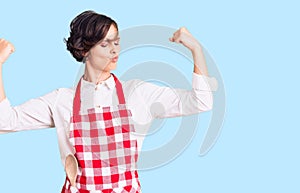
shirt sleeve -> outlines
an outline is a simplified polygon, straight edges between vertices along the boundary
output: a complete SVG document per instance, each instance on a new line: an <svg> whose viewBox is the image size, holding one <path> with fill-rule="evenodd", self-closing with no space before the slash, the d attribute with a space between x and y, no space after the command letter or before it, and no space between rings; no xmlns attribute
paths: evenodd
<svg viewBox="0 0 300 193"><path fill-rule="evenodd" d="M175 89L170 87L159 86L148 82L143 82L140 86L140 91L141 97L144 101L153 118L164 118L169 117L184 116L199 113L205 111L211 110L213 106L213 96L212 91L217 91L217 82L215 78L197 74L193 72L192 85L192 90L179 89Z"/></svg>
<svg viewBox="0 0 300 193"><path fill-rule="evenodd" d="M57 97L58 93L58 89L54 91L38 98L32 99L20 105L12 107L9 100L6 98L0 102L0 134L3 133L18 131L27 130L46 128L54 127L53 114L53 110Z"/></svg>

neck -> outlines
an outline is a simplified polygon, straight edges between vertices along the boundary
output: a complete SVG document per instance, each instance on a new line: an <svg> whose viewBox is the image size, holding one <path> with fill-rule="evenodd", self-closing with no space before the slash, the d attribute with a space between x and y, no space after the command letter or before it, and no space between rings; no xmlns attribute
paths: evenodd
<svg viewBox="0 0 300 193"><path fill-rule="evenodd" d="M92 69L90 68L86 65L85 68L85 72L83 78L84 80L95 83L96 84L101 83L103 81L107 80L111 75L112 74L108 71L104 71Z"/></svg>

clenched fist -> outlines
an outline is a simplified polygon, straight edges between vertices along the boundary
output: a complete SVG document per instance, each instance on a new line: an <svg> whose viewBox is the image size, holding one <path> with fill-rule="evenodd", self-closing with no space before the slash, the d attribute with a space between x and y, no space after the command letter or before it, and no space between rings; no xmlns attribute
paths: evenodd
<svg viewBox="0 0 300 193"><path fill-rule="evenodd" d="M201 47L199 43L185 27L182 27L175 32L174 31L173 37L172 37L168 39L172 42L180 43L184 45L186 47L192 51L193 51L198 48L202 48Z"/></svg>
<svg viewBox="0 0 300 193"><path fill-rule="evenodd" d="M9 42L3 39L0 39L0 65L1 65L8 59L9 55L15 51L15 49L13 45Z"/></svg>

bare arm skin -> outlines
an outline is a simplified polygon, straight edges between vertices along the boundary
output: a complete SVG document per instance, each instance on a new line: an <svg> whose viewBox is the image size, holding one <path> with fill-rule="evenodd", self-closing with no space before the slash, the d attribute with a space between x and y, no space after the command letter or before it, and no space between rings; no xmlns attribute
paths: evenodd
<svg viewBox="0 0 300 193"><path fill-rule="evenodd" d="M3 39L0 39L0 102L4 100L6 97L3 83L2 72L2 67L3 65L10 55L10 54L14 52L14 46L9 42Z"/></svg>
<svg viewBox="0 0 300 193"><path fill-rule="evenodd" d="M182 44L186 47L192 52L194 63L194 73L201 75L203 75L208 76L208 72L204 55L200 44L185 27L181 27L181 28L177 30L169 40L172 42L180 43Z"/></svg>

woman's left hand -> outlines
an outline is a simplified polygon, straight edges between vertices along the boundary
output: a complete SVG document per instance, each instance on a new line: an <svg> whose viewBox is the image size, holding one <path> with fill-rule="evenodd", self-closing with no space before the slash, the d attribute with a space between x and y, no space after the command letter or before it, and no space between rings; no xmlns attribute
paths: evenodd
<svg viewBox="0 0 300 193"><path fill-rule="evenodd" d="M180 43L182 44L190 50L192 51L196 51L194 50L197 49L201 48L200 44L192 35L185 27L182 27L175 32L174 31L173 37L172 37L168 39L172 42Z"/></svg>

